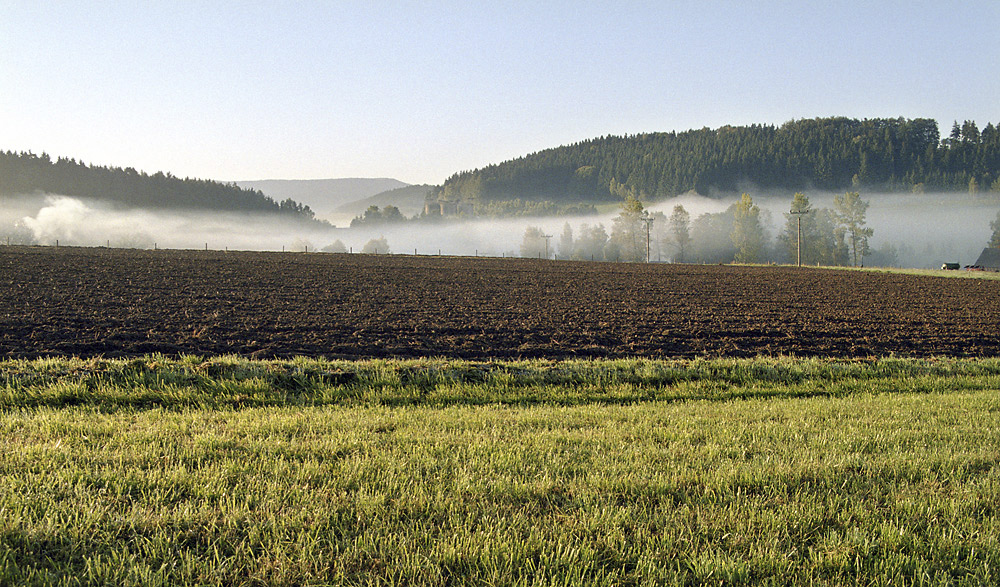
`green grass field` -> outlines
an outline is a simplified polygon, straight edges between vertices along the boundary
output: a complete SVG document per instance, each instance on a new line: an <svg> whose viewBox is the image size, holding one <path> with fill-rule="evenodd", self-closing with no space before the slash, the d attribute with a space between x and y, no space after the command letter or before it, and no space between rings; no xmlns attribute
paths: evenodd
<svg viewBox="0 0 1000 587"><path fill-rule="evenodd" d="M928 277L942 277L966 279L1000 280L1000 272L992 271L943 270L939 269L919 269L897 268L864 268L842 267L828 267L832 269L857 270L865 271L886 272L913 275Z"/></svg>
<svg viewBox="0 0 1000 587"><path fill-rule="evenodd" d="M750 360L519 362L401 361L335 362L308 360L256 362L233 357L169 359L155 356L139 360L0 361L0 433L5 441L0 464L0 584L114 585L662 585L739 584L988 585L1000 582L1000 360Z"/></svg>

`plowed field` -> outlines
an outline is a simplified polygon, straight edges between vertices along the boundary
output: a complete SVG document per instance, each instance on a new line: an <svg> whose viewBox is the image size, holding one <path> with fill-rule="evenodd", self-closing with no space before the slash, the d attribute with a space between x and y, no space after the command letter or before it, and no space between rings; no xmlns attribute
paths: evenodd
<svg viewBox="0 0 1000 587"><path fill-rule="evenodd" d="M101 249L0 247L0 357L65 355L114 357L152 353L239 354L256 357L321 356L332 358L410 357L436 356L477 359L531 357L667 357L779 355L854 357L895 354L901 356L1000 356L1000 281L954 279L881 273L775 267L619 264L503 259L193 251L138 251Z"/></svg>

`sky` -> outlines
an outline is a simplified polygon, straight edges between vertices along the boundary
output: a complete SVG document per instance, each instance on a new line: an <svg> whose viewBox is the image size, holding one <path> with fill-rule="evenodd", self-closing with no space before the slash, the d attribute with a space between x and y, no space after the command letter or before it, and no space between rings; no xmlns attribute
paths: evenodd
<svg viewBox="0 0 1000 587"><path fill-rule="evenodd" d="M593 137L761 123L779 125L789 120L829 116L934 118L945 136L955 120L1000 123L1000 33L1000 1L899 1L609 1L512 2L335 0L321 1L181 0L133 2L3 0L0 4L0 150L44 152L92 163L222 181L359 177L390 177L409 183L439 184L453 174Z"/></svg>

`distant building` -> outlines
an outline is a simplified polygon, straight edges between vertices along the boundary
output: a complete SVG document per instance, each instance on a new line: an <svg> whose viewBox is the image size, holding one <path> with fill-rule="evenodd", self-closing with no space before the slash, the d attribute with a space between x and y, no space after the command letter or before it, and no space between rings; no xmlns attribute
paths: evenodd
<svg viewBox="0 0 1000 587"><path fill-rule="evenodd" d="M1000 248L985 248L977 260L973 268L988 271L1000 271Z"/></svg>

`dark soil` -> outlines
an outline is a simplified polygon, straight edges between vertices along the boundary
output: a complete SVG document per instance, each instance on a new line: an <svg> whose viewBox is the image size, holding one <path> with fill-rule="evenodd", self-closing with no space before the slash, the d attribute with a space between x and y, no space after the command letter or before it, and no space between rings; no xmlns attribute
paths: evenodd
<svg viewBox="0 0 1000 587"><path fill-rule="evenodd" d="M256 357L323 356L330 358L415 357L494 358L659 357L789 355L843 357L896 356L1000 356L1000 281L941 278L870 272L764 267L595 263L506 259L193 251L149 251L40 247L0 247L0 357L80 356L129 356L153 353L210 355L230 353Z"/></svg>

